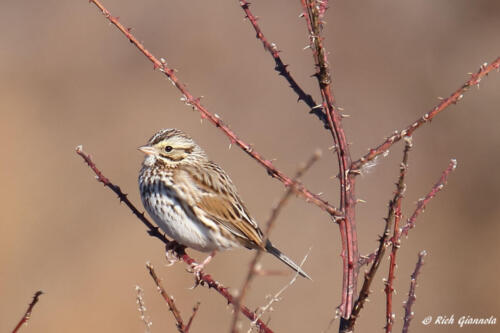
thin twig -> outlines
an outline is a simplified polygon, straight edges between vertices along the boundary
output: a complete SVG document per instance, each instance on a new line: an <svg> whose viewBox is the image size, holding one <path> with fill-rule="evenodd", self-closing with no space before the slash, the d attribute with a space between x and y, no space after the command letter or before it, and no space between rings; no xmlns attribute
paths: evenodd
<svg viewBox="0 0 500 333"><path fill-rule="evenodd" d="M263 306L258 309L258 315L254 321L252 321L251 326L247 333L250 333L253 325L258 327L258 321L272 305L274 303L280 300L281 295L291 286L294 284L299 276L299 272L296 272L290 282L288 283L284 286L273 296L271 298L267 304ZM301 268L307 259L311 250L310 248L309 250L306 254L302 260L299 265Z"/></svg>
<svg viewBox="0 0 500 333"><path fill-rule="evenodd" d="M451 159L447 168L443 172L440 178L437 182L426 195L426 196L418 201L417 206L411 217L408 220L405 226L402 228L400 237L407 236L410 229L412 229L415 225L417 217L425 210L426 206L432 198L434 198L444 187L451 172L455 170L457 166L457 162L456 159Z"/></svg>
<svg viewBox="0 0 500 333"><path fill-rule="evenodd" d="M186 332L184 323L183 322L182 317L175 303L173 298L166 292L154 270L153 266L147 262L146 267L155 283L159 292L166 302L176 321L176 327L180 333L184 333Z"/></svg>
<svg viewBox="0 0 500 333"><path fill-rule="evenodd" d="M395 275L396 261L397 251L400 246L400 223L402 215L401 208L402 201L406 186L404 182L405 177L408 167L408 154L412 147L412 142L411 137L405 137L405 145L403 161L400 168L400 177L397 186L397 193L390 205L394 216L392 244L390 258L388 277L385 285L386 301L386 333L392 332L392 327L394 320L394 315L392 311L392 298L394 289L393 287ZM379 257L383 256L379 247Z"/></svg>
<svg viewBox="0 0 500 333"><path fill-rule="evenodd" d="M143 322L146 328L146 333L150 333L152 324L151 320L146 316L146 308L143 296L143 291L141 287L140 286L136 286L136 301L138 309L140 313L140 318Z"/></svg>
<svg viewBox="0 0 500 333"><path fill-rule="evenodd" d="M238 305L242 303L250 286L252 280L255 275L256 270L256 266L263 252L261 249L258 248L250 264L245 281L240 289L239 295L236 301ZM264 239L263 243L266 243L272 228L280 213L293 193L292 189L290 187L281 198L276 206L272 210L271 215L266 224L266 228L264 232ZM317 162L321 155L321 151L316 151L303 167L299 168L294 178L296 182L306 172L310 169L315 162ZM233 316L230 332L237 332L237 325L239 313L239 306L236 306Z"/></svg>
<svg viewBox="0 0 500 333"><path fill-rule="evenodd" d="M456 160L452 159L447 167L443 172L438 182L434 185L426 196L422 199L420 199L414 212L404 227L400 228L395 228L393 237L389 240L386 240L384 249L379 246L378 250L369 256L375 255L375 258L382 256L386 246L392 246L390 269L389 277L386 282L386 332L389 325L389 331L391 330L394 319L392 315L392 299L390 295L393 290L392 285L394 277L395 259L395 253L400 245L402 235L407 236L410 229L414 227L416 220L420 213L423 211L430 200L435 197L438 192L442 190L447 181L449 174L456 168L457 164ZM365 289L363 284L363 288L360 294L360 299L363 291ZM355 323L351 323L351 327L353 327ZM359 310L355 313L359 315ZM366 276L365 278L365 284L366 282ZM356 318L353 319L355 322Z"/></svg>
<svg viewBox="0 0 500 333"><path fill-rule="evenodd" d="M142 223L146 225L149 229L148 234L157 238L167 245L167 248L172 245L173 241L169 241L144 215L144 213L139 212L137 208L128 200L127 195L122 192L119 186L112 183L109 179L105 177L92 160L89 155L84 152L81 146L76 147L76 153L81 156L96 175L96 179L117 194L121 202L125 202L128 208L132 211L134 215L140 219ZM228 289L215 280L208 274L200 272L198 276L201 285L206 285L210 288L213 288L227 300L231 304L235 305L235 301L233 297L229 292ZM187 265L192 266L196 264L195 260L185 253L184 248L180 247L173 247L177 254ZM246 317L252 321L256 321L257 315L246 307L241 304L240 310ZM257 324L261 332L273 332L265 323L260 320L257 320Z"/></svg>
<svg viewBox="0 0 500 333"><path fill-rule="evenodd" d="M490 64L485 63L479 67L478 72L471 74L471 78L467 81L447 98L443 100L430 111L402 130L396 132L375 148L370 149L369 152L358 160L353 162L350 169L354 171L360 169L363 165L372 160L379 155L385 153L394 144L402 139L403 137L412 135L414 131L422 125L429 122L437 115L451 105L455 104L463 98L464 93L468 91L471 86L478 86L481 80L494 70L500 68L500 56Z"/></svg>
<svg viewBox="0 0 500 333"><path fill-rule="evenodd" d="M402 332L407 333L409 329L410 323L414 316L412 309L412 307L416 299L415 291L417 284L417 279L420 273L421 269L423 265L423 259L427 254L425 249L418 254L418 259L414 271L411 275L410 287L409 290L408 299L404 305L405 313Z"/></svg>
<svg viewBox="0 0 500 333"><path fill-rule="evenodd" d="M333 93L330 69L321 34L322 28L322 19L327 8L314 0L301 0L309 32L310 43L316 67L316 76L320 89L329 126L334 143L338 161L340 186L340 204L339 208L344 217L339 223L342 244L343 276L343 281L341 301L339 308L342 318L341 323L342 327L346 324L345 320L350 317L353 305L357 286L358 262L358 250L355 217L355 178L349 169L351 162L351 158L348 144L342 124L342 115L336 107Z"/></svg>
<svg viewBox="0 0 500 333"><path fill-rule="evenodd" d="M363 267L362 266L371 264L375 259L377 257L378 249L373 252L367 255L361 255L358 261L358 263L359 267Z"/></svg>
<svg viewBox="0 0 500 333"><path fill-rule="evenodd" d="M399 237L405 236L407 237L410 229L414 228L418 216L425 210L426 206L432 198L436 196L439 191L443 189L443 188L446 183L450 173L456 169L457 163L456 159L451 159L447 168L443 172L439 180L431 189L426 195L426 196L418 201L417 206L411 217L408 220L404 227L402 227ZM360 266L363 265L368 264L374 260L377 256L379 250L378 249L373 252L365 256L361 257L359 262ZM393 239L388 239L385 246L391 246L393 243Z"/></svg>
<svg viewBox="0 0 500 333"><path fill-rule="evenodd" d="M197 302L195 306L193 307L193 311L191 316L188 321L187 325L185 327L185 332L189 332L189 330L194 319L199 309L200 303L201 302Z"/></svg>
<svg viewBox="0 0 500 333"><path fill-rule="evenodd" d="M260 27L257 22L257 17L254 16L250 9L250 3L244 0L239 0L239 3L249 21L252 25L256 33L256 38L261 41L265 50L272 56L275 63L275 70L288 82L290 87L298 96L298 101L302 101L310 108L310 112L318 117L323 123L325 128L329 128L328 122L324 111L321 105L318 105L310 94L306 93L297 83L288 69L288 65L285 65L279 54L280 52L276 44L274 43L270 43L264 35Z"/></svg>
<svg viewBox="0 0 500 333"><path fill-rule="evenodd" d="M41 291L37 291L34 295L32 300L24 314L12 332L13 333L19 332L18 331L22 325L27 323L31 316L33 308L37 303L39 301L39 297L44 293Z"/></svg>
<svg viewBox="0 0 500 333"><path fill-rule="evenodd" d="M412 146L411 138L407 138L399 173L398 181L396 184L396 190L392 199L389 203L389 208L385 223L384 231L379 240L379 246L377 251L368 257L373 257L373 262L369 270L365 275L363 284L358 297L354 305L353 310L347 324L347 330L352 330L361 311L362 310L370 292L370 288L383 257L388 244L389 237L391 229L395 228L396 219L399 221L401 214L401 200L404 194L405 188L405 180L408 164L408 156Z"/></svg>
<svg viewBox="0 0 500 333"><path fill-rule="evenodd" d="M128 29L119 22L118 17L112 16L108 10L97 0L90 0L90 2L96 5L103 14L105 18L118 28L123 35L142 53L153 63L154 69L159 69L172 83L182 94L182 100L188 105L195 109L200 113L201 117L207 119L224 133L230 139L231 143L237 145L265 168L270 176L279 180L287 187L292 187L296 193L307 201L313 203L327 212L334 217L341 217L343 214L329 203L307 189L300 183L293 182L293 180L275 167L270 160L265 159L262 155L253 150L251 146L242 140L223 122L219 116L208 111L200 102L200 98L196 98L189 92L184 84L180 82L173 68L169 67L164 59L160 60L144 47L134 35L130 33L130 29Z"/></svg>

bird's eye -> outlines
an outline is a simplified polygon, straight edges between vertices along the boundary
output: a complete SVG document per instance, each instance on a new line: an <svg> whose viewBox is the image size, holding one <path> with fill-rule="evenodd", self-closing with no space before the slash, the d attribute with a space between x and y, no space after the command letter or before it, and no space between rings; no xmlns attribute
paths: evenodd
<svg viewBox="0 0 500 333"><path fill-rule="evenodd" d="M167 152L171 152L173 149L173 147L171 146L167 146L163 149Z"/></svg>

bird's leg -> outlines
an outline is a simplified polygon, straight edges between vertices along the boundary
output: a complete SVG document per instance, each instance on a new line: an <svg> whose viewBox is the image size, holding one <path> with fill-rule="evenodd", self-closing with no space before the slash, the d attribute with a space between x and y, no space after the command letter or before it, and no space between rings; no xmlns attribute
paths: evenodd
<svg viewBox="0 0 500 333"><path fill-rule="evenodd" d="M194 263L193 262L192 267L195 273L199 276L200 272L204 269L205 265L207 265L212 259L215 256L216 252L215 250L211 252L209 256L207 256L201 264Z"/></svg>
<svg viewBox="0 0 500 333"><path fill-rule="evenodd" d="M195 263L191 263L191 267L195 276L195 285L190 289L193 289L199 285L200 283L203 284L201 277L201 272L204 268L211 260L214 256L215 256L216 252L215 250L211 252L209 256L208 255L201 264Z"/></svg>

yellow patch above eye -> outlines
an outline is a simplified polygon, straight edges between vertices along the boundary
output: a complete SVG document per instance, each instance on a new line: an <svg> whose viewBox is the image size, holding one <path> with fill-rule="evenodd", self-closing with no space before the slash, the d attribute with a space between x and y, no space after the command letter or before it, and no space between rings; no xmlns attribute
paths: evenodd
<svg viewBox="0 0 500 333"><path fill-rule="evenodd" d="M172 146L172 148L175 148L171 143L167 142L161 142L156 145L156 146L158 149L163 150L168 146Z"/></svg>
<svg viewBox="0 0 500 333"><path fill-rule="evenodd" d="M179 147L174 146L174 145L167 142L168 143L163 143L163 142L156 145L156 149L160 152L159 153L164 155L167 154L169 155L174 154Z"/></svg>
<svg viewBox="0 0 500 333"><path fill-rule="evenodd" d="M163 149L164 148L168 146L172 146L175 149L182 149L185 147L191 146L190 145L190 144L184 140L174 137L173 137L162 141L157 144L158 147Z"/></svg>
<svg viewBox="0 0 500 333"><path fill-rule="evenodd" d="M191 152L192 148L188 145L177 142L172 142L176 140L166 140L168 141L161 142L157 144L157 148L159 151L160 156L166 159L173 161L180 161L187 157L187 155Z"/></svg>
<svg viewBox="0 0 500 333"><path fill-rule="evenodd" d="M166 147L171 146L172 150L170 151L178 150L182 150L188 153L192 152L194 148L193 144L190 142L185 141L187 140L181 140L177 138L170 138L170 139L160 142L156 145L158 149L164 152Z"/></svg>

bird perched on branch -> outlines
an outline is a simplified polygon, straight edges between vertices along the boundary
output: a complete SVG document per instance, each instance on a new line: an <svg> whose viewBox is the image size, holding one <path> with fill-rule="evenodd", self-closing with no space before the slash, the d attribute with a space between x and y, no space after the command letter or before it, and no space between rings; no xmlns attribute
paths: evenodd
<svg viewBox="0 0 500 333"><path fill-rule="evenodd" d="M188 135L177 129L163 129L151 137L147 144L138 148L146 155L139 176L139 187L143 204L149 214L160 228L169 236L182 245L203 252L212 252L201 265L194 266L198 273L217 251L243 246L249 249L260 249L273 255L304 277L311 279L301 268L279 250L273 246L269 240L265 240L262 232L255 221L250 215L231 180L224 170L208 159L206 153Z"/></svg>

